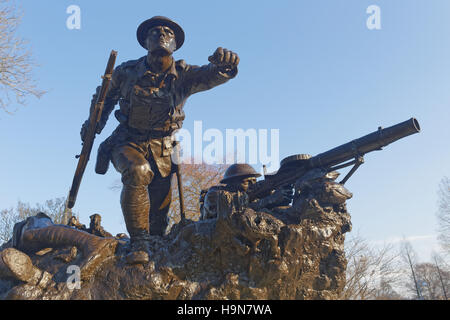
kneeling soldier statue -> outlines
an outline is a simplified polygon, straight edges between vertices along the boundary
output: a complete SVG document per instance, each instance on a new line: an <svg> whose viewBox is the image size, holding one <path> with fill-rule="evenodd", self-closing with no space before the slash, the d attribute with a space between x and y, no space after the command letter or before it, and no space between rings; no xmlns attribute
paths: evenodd
<svg viewBox="0 0 450 320"><path fill-rule="evenodd" d="M247 164L232 164L226 171L223 179L219 182L225 185L212 187L208 190L203 192L200 199L200 204L201 220L215 218L217 213L216 203L220 192L228 192L242 194L242 197L238 197L242 200L242 206L258 211L265 209L270 209L274 207L288 205L292 199L292 188L282 188L273 192L269 195L261 199L256 199L248 203L248 199L245 194L249 190L250 186L256 183L256 178L262 176L254 170L254 168Z"/></svg>
<svg viewBox="0 0 450 320"><path fill-rule="evenodd" d="M184 60L175 61L171 54L182 46L185 36L181 26L166 17L157 16L143 22L137 29L137 37L139 44L148 51L147 55L137 60L128 61L116 67L113 73L110 87L105 99L103 112L96 133L101 132L115 106L119 101L120 109L115 112L115 117L120 123L111 136L100 145L97 158L96 173L105 174L110 160L117 171L121 173L123 186L120 200L124 218L131 242L131 252L127 259L130 263L143 263L148 261L149 237L153 235L163 236L168 224L168 215L171 199L171 175L174 169L171 159L173 143L172 134L181 127L185 117L183 107L188 97L195 93L207 90L224 83L236 76L239 59L235 53L219 47L208 59L210 63L200 67L186 64ZM83 140L88 122L82 126L81 135Z"/></svg>

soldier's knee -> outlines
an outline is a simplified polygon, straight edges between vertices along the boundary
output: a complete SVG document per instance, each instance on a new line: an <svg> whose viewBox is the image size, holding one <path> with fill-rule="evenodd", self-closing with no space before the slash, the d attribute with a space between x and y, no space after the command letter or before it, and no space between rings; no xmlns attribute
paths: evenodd
<svg viewBox="0 0 450 320"><path fill-rule="evenodd" d="M149 185L154 175L152 171L149 163L143 163L141 164L133 164L123 172L122 179L123 184L138 186L145 185Z"/></svg>

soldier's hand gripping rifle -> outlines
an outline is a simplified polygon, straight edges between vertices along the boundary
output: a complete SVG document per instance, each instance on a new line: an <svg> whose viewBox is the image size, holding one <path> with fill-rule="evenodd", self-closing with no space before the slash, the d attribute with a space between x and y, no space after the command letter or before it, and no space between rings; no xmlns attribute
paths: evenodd
<svg viewBox="0 0 450 320"><path fill-rule="evenodd" d="M76 200L81 181L89 159L96 133L97 126L101 118L105 99L111 79L117 55L116 51L112 50L108 61L104 76L102 76L102 84L97 96L96 100L92 106L88 121L88 125L85 132L82 145L82 150L80 154L75 157L79 159L72 185L70 190L67 202L67 207L71 209L74 205Z"/></svg>
<svg viewBox="0 0 450 320"><path fill-rule="evenodd" d="M415 118L414 118L384 129L380 128L376 131L313 157L306 155L296 155L288 157L282 160L278 172L272 175L266 175L264 180L259 181L251 186L247 193L249 197L250 201L266 196L273 190L288 185L292 185L299 179L305 176L306 173L313 169L322 169L323 172L329 172L353 165L353 167L340 183L344 184L364 161L363 156L367 153L378 150L382 150L383 147L402 138L420 132L420 126L418 122Z"/></svg>

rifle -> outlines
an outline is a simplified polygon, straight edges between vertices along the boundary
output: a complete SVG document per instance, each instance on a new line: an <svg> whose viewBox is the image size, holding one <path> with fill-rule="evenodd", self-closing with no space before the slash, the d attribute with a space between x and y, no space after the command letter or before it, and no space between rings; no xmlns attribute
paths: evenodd
<svg viewBox="0 0 450 320"><path fill-rule="evenodd" d="M312 157L308 155L296 155L288 157L282 160L280 164L280 168L276 173L269 175L265 175L265 179L257 182L250 187L247 193L249 197L250 201L261 198L269 194L274 189L294 184L299 179L303 177L309 171L313 169L321 169L326 173L347 167L353 165L353 167L340 183L343 184L348 180L364 161L364 154L381 149L391 143L410 135L420 132L420 126L418 122L414 117L410 119L387 128L379 127L377 131L364 136Z"/></svg>
<svg viewBox="0 0 450 320"><path fill-rule="evenodd" d="M110 55L104 75L102 78L102 84L94 105L91 107L91 111L88 122L88 125L84 139L82 143L82 149L80 154L75 157L79 159L73 180L72 186L70 190L67 202L67 206L70 210L74 206L83 175L89 159L96 133L97 124L99 123L102 113L105 99L112 76L117 55L116 51L112 50Z"/></svg>

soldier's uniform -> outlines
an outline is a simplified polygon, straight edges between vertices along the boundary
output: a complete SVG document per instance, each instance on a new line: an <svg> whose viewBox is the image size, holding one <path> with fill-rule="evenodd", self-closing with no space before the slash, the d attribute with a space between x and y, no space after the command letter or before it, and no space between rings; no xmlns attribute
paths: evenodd
<svg viewBox="0 0 450 320"><path fill-rule="evenodd" d="M171 200L171 175L173 171L171 157L173 140L172 135L176 130L181 128L185 116L183 107L188 97L195 93L210 89L226 82L236 76L237 68L227 69L210 64L199 67L186 64L184 60L174 61L168 71L159 74L151 71L145 56L137 60L132 60L121 64L114 70L109 90L105 99L104 108L98 130L103 128L115 105L119 102L120 108L113 114L120 123L111 136L102 143L99 149L96 167L96 173L105 174L110 160L122 176L123 188L121 196L121 204L128 232L132 240L148 237L149 232L154 235L163 235L168 223L168 212Z"/></svg>
<svg viewBox="0 0 450 320"><path fill-rule="evenodd" d="M246 190L244 190L239 186L242 181L247 178L253 178L255 179L261 175L254 170L249 164L234 164L228 168L221 182L226 185L213 186L206 191L201 192L200 203L201 220L215 218L217 213L217 204L221 194L224 193L231 193L235 195L233 206L236 208L244 208L248 207L256 211L267 209L271 207L281 205L285 202L291 200L289 195L276 194L274 193L261 199L256 199L250 202Z"/></svg>

